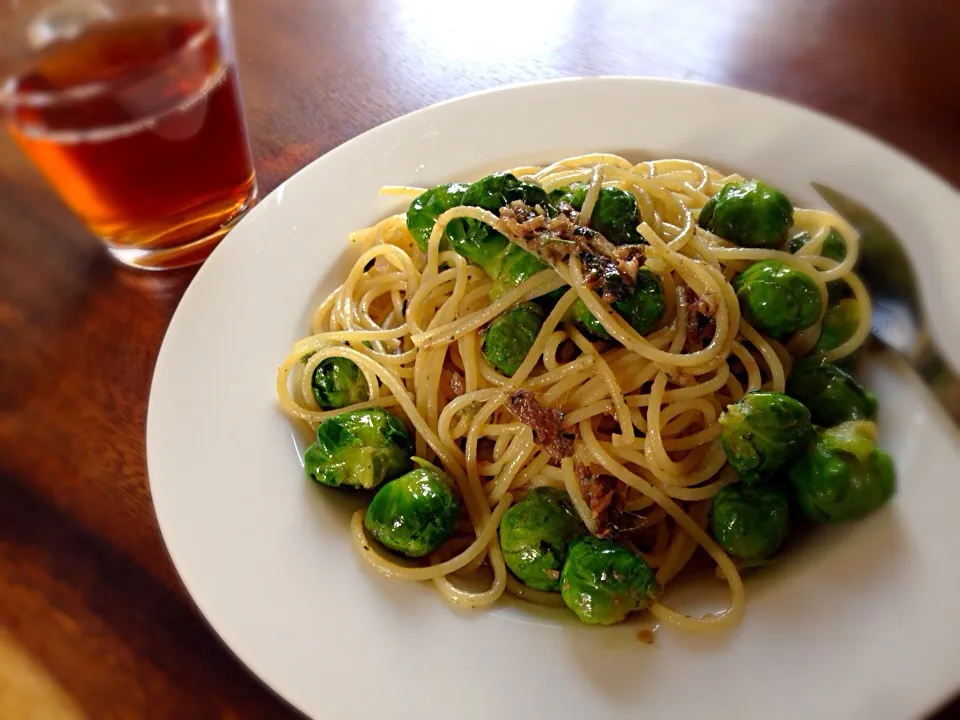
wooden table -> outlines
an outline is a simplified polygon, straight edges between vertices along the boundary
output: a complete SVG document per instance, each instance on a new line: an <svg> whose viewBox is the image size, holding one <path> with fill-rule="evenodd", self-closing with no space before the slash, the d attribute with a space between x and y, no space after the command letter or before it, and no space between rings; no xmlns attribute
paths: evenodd
<svg viewBox="0 0 960 720"><path fill-rule="evenodd" d="M147 396L154 362L169 319L194 273L140 274L115 267L4 136L0 151L0 717L285 718L295 714L254 680L219 643L192 608L164 551L151 504L145 471L144 434ZM734 85L792 100L842 118L903 149L954 183L960 183L960 68L954 47L960 28L960 3L941 0L709 0L670 2L631 0L487 0L481 4L438 0L236 0L235 25L245 101L262 193L341 142L399 115L460 94L516 82L575 75L625 74L676 77Z"/></svg>

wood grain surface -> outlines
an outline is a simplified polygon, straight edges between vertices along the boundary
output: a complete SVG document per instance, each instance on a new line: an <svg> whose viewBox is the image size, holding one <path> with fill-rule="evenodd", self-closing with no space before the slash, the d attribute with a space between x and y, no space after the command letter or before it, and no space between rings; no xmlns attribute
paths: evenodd
<svg viewBox="0 0 960 720"><path fill-rule="evenodd" d="M0 718L285 718L295 714L251 677L207 629L181 588L159 537L145 474L144 433L151 373L166 326L194 270L150 276L119 268L60 203L5 135L0 137ZM893 144L957 185L960 181L960 69L954 44L960 33L960 3L949 0L715 0L657 2L640 0L486 0L482 3L417 0L235 0L234 21L244 97L261 190L264 194L312 160L361 132L420 107L461 94L518 82L578 75L650 75L723 83L785 98L839 117Z"/></svg>

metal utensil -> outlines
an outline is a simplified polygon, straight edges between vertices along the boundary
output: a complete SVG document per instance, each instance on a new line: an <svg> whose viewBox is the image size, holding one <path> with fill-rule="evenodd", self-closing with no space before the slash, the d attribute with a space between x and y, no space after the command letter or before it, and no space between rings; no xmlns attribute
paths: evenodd
<svg viewBox="0 0 960 720"><path fill-rule="evenodd" d="M904 249L904 243L879 216L851 197L814 181L812 186L822 198L860 234L860 254L856 271L870 292L873 302L871 333L878 341L904 358L928 386L954 422L960 427L960 379L933 343L926 324L913 268Z"/></svg>

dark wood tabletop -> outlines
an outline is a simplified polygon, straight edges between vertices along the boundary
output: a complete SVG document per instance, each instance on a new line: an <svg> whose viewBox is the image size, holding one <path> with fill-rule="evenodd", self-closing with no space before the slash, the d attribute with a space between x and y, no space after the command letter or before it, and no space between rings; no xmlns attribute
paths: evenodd
<svg viewBox="0 0 960 720"><path fill-rule="evenodd" d="M117 267L58 200L6 136L0 136L0 718L286 718L296 714L250 676L209 630L180 586L159 534L147 484L144 441L148 391L156 357L168 322L195 271L144 274ZM487 0L482 3L412 0L236 0L234 22L245 105L262 195L329 149L391 118L457 95L513 83L578 75L624 74L682 78L732 85L787 99L826 112L882 138L960 186L960 67L954 45L960 33L960 3L943 0L711 0L668 2L629 0Z"/></svg>

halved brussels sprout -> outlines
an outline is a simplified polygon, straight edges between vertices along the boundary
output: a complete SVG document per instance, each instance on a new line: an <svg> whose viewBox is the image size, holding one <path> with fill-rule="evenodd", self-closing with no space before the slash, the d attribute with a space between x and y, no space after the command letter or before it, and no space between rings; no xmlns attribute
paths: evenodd
<svg viewBox="0 0 960 720"><path fill-rule="evenodd" d="M307 449L304 459L306 473L319 483L330 486L370 489L409 470L413 444L406 427L395 415L378 408L343 412L320 423L316 431L316 442Z"/></svg>
<svg viewBox="0 0 960 720"><path fill-rule="evenodd" d="M314 397L319 407L325 410L335 409L369 400L369 388L365 377L358 366L350 359L338 357L330 357L320 361L313 374L311 384Z"/></svg>

